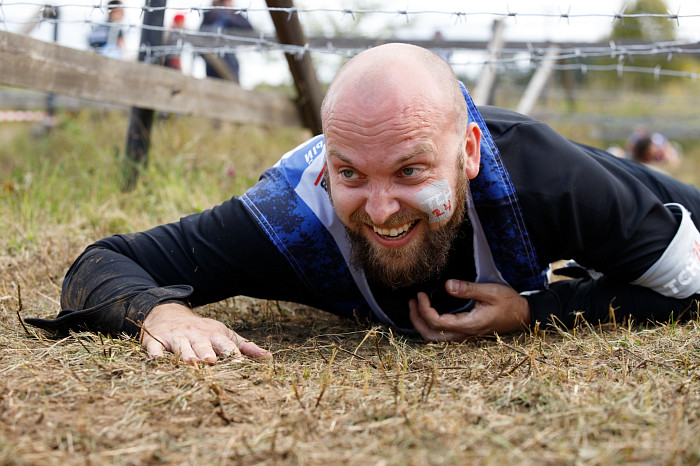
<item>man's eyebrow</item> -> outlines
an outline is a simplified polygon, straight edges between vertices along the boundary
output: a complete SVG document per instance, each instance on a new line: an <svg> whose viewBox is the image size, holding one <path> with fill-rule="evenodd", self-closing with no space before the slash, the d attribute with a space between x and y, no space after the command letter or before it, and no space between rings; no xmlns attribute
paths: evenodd
<svg viewBox="0 0 700 466"><path fill-rule="evenodd" d="M421 154L432 151L431 149L425 146L419 146L412 151L405 155L401 157L396 161L395 165L400 166L405 164L414 158ZM332 149L327 149L327 157L332 157L336 158L345 163L352 165L352 161L345 156L336 150Z"/></svg>
<svg viewBox="0 0 700 466"><path fill-rule="evenodd" d="M327 148L327 157L333 157L338 159L344 163L351 164L351 161L346 157L336 150L333 149Z"/></svg>
<svg viewBox="0 0 700 466"><path fill-rule="evenodd" d="M422 145L412 151L398 159L396 165L403 165L407 163L412 159L424 153L431 152L433 151L430 148Z"/></svg>

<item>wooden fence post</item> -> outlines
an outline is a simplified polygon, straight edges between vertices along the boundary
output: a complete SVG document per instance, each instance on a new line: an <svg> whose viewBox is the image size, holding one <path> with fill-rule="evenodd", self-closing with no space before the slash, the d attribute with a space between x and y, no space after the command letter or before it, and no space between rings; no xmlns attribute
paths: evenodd
<svg viewBox="0 0 700 466"><path fill-rule="evenodd" d="M155 110L136 107L132 107L130 115L125 152L125 157L123 170L124 174L122 189L128 191L134 188L140 171L147 165L151 131ZM164 27L164 8L167 0L147 0L144 7L143 26L140 43L141 47L138 59L143 62L155 63L153 56L147 53L147 49L152 46L162 45L163 30L150 30L147 26Z"/></svg>
<svg viewBox="0 0 700 466"><path fill-rule="evenodd" d="M517 113L530 114L538 98L544 89L548 79L551 74L553 67L558 56L559 47L553 44L547 51L546 57L541 61L539 66L530 81L516 109Z"/></svg>
<svg viewBox="0 0 700 466"><path fill-rule="evenodd" d="M286 58L298 93L298 101L302 114L302 118L308 128L316 135L322 132L320 109L323 97L313 64L309 53L304 53L300 56L296 54L285 53ZM305 46L307 42L296 12L290 13L283 11L269 11L275 26L279 43L291 45ZM293 0L266 0L267 6L271 8L294 8Z"/></svg>
<svg viewBox="0 0 700 466"><path fill-rule="evenodd" d="M488 45L489 56L488 61L484 66L479 77L472 94L474 101L476 105L485 105L492 104L495 83L497 75L497 64L493 61L498 58L505 42L504 37L504 19L499 19L494 21L493 26L493 35Z"/></svg>
<svg viewBox="0 0 700 466"><path fill-rule="evenodd" d="M56 106L55 103L55 94L51 92L47 94L47 115L44 121L44 129L49 131L55 121ZM45 8L43 14L45 18L54 20L53 29L53 42L57 44L58 40L59 23L60 13L58 6L52 6Z"/></svg>

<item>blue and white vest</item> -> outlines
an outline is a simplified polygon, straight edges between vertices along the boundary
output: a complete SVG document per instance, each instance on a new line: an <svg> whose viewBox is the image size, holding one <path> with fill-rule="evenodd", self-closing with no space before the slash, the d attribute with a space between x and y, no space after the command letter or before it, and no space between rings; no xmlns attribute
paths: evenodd
<svg viewBox="0 0 700 466"><path fill-rule="evenodd" d="M260 181L240 198L269 238L307 286L325 298L333 309L326 309L341 315L366 317L373 313L378 320L388 325L395 326L376 301L362 270L350 265L350 244L343 225L337 217L324 186L325 144L323 136L318 135L285 154L275 166L263 173ZM476 282L507 283L519 292L542 289L546 286L546 275L539 265L536 253L528 234L514 188L491 135L466 88L460 83L468 108L469 122L476 122L482 131L480 173L470 183L467 199L467 211L474 230L474 259L477 273Z"/></svg>

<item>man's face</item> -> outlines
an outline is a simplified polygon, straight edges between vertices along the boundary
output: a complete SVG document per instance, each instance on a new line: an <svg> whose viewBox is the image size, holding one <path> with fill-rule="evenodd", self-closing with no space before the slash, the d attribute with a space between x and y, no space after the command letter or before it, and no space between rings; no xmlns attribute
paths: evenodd
<svg viewBox="0 0 700 466"><path fill-rule="evenodd" d="M115 22L120 22L124 17L124 9L121 7L117 6L110 9L109 12L110 21Z"/></svg>
<svg viewBox="0 0 700 466"><path fill-rule="evenodd" d="M374 115L363 120L356 115L335 114L325 129L327 149L327 179L332 202L340 219L346 227L351 243L355 265L362 266L368 278L380 281L394 288L411 285L438 273L445 265L450 247L464 215L468 178L464 165L464 135L456 132L454 122L438 115L387 111L381 119Z"/></svg>

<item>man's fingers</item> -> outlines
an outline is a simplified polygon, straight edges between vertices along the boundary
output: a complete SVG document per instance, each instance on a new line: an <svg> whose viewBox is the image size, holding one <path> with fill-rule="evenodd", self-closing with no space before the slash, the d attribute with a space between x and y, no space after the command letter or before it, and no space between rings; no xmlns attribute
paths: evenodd
<svg viewBox="0 0 700 466"><path fill-rule="evenodd" d="M270 360L272 359L272 354L256 345L255 343L248 340L234 332L232 332L233 336L232 335L233 340L237 346L237 350L243 355L254 358L264 358Z"/></svg>
<svg viewBox="0 0 700 466"><path fill-rule="evenodd" d="M439 329L434 327L424 318L424 314L419 309L419 305L418 301L411 299L409 302L409 317L415 328L426 341L438 342L453 341L455 336L452 332ZM433 312L437 313L434 309L430 308ZM425 295L426 300L429 299Z"/></svg>
<svg viewBox="0 0 700 466"><path fill-rule="evenodd" d="M208 363L215 363L219 356L227 356L240 361L243 355L255 358L272 359L272 354L231 331L231 336L217 335L211 339L200 336L178 336L173 339L172 351L180 355L182 360L187 363L192 363L202 361ZM158 358L163 356L165 347L154 339L150 339L144 343L150 357Z"/></svg>
<svg viewBox="0 0 700 466"><path fill-rule="evenodd" d="M484 298L483 287L488 286L482 284L481 287L475 283L452 279L446 281L445 286L447 292L454 297L465 299L473 299L480 300Z"/></svg>
<svg viewBox="0 0 700 466"><path fill-rule="evenodd" d="M179 336L174 338L173 347L173 352L180 355L180 358L185 362L189 364L200 361L195 351L189 338L183 336Z"/></svg>
<svg viewBox="0 0 700 466"><path fill-rule="evenodd" d="M144 321L144 333L142 343L151 357L162 357L166 350L180 355L183 361L191 364L201 361L214 364L219 356L230 356L237 360L241 360L243 354L252 357L272 358L271 354L240 336L220 322L209 318L203 318L194 314L189 308L176 303L167 303L155 307Z"/></svg>
<svg viewBox="0 0 700 466"><path fill-rule="evenodd" d="M418 311L421 316L432 329L443 332L452 332L460 330L460 323L458 317L453 314L446 314L440 315L435 309L431 307L427 294L420 292L417 297L418 301Z"/></svg>
<svg viewBox="0 0 700 466"><path fill-rule="evenodd" d="M414 298L409 301L409 316L412 323L417 331L425 338L425 335L430 329L428 325L417 310L417 302Z"/></svg>
<svg viewBox="0 0 700 466"><path fill-rule="evenodd" d="M264 358L268 360L272 360L272 355L270 352L259 347L254 343L250 341L243 339L239 345L239 349L242 354L254 358Z"/></svg>
<svg viewBox="0 0 700 466"><path fill-rule="evenodd" d="M241 354L237 342L237 334L229 329L227 328L224 334L216 334L211 337L211 344L213 349L218 356L230 356L236 359L241 359Z"/></svg>
<svg viewBox="0 0 700 466"><path fill-rule="evenodd" d="M208 363L212 363L216 362L217 358L217 353L215 349L216 345L209 339L200 337L200 338L189 340L192 349L196 357L200 360Z"/></svg>
<svg viewBox="0 0 700 466"><path fill-rule="evenodd" d="M143 345L144 345L148 355L150 358L159 359L164 357L164 353L165 349L161 343L155 339L147 335L143 339Z"/></svg>
<svg viewBox="0 0 700 466"><path fill-rule="evenodd" d="M510 286L496 283L477 283L455 280L448 280L445 285L446 290L454 297L474 300L474 306L471 311L440 315L435 309L431 307L429 297L424 293L418 293L417 298L414 302L409 303L411 320L418 331L425 339L433 341L462 341L470 336L510 332L530 324L530 311L528 301Z"/></svg>

